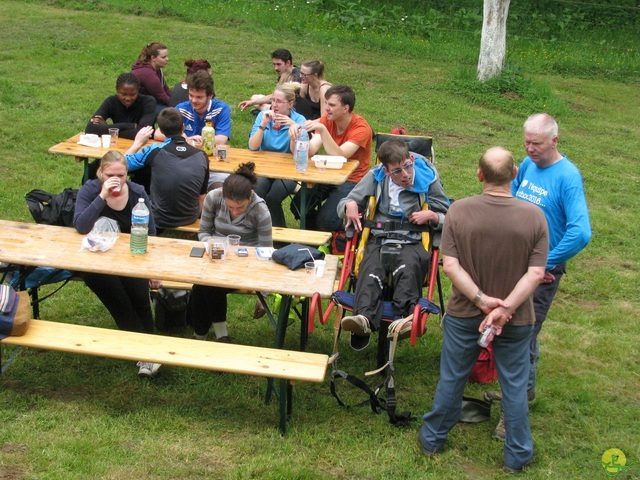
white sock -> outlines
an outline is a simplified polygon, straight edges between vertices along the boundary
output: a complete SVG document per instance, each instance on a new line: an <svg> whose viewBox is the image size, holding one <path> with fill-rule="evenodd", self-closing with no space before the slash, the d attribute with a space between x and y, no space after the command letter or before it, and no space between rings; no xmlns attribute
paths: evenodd
<svg viewBox="0 0 640 480"><path fill-rule="evenodd" d="M227 326L227 322L215 322L217 323L213 323L213 326L216 337L218 339L225 336L228 336Z"/></svg>

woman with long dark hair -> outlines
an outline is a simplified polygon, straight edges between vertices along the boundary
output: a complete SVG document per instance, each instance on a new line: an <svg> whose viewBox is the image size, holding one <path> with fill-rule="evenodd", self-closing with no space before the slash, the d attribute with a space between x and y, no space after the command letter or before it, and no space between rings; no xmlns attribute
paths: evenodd
<svg viewBox="0 0 640 480"><path fill-rule="evenodd" d="M253 192L257 180L254 170L255 165L250 162L240 165L235 172L225 179L222 187L209 192L204 203L198 235L199 240L204 242L213 237L225 237L231 234L240 235L240 245L272 247L272 226L269 211L264 201ZM226 320L227 304L227 294L235 290L229 288L194 285L190 300L191 323L194 328L194 338L205 340L212 325L218 342L231 343L231 338L228 333Z"/></svg>
<svg viewBox="0 0 640 480"><path fill-rule="evenodd" d="M144 47L140 53L136 62L132 65L131 72L137 76L140 81L140 93L154 97L157 103L156 115L161 110L169 105L171 92L164 77L162 70L167 64L169 59L167 47L159 42L152 42Z"/></svg>

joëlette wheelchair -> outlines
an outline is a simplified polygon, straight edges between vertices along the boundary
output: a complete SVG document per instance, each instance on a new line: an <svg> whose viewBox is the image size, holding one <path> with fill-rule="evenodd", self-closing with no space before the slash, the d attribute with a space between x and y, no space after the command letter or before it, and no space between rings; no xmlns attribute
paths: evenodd
<svg viewBox="0 0 640 480"><path fill-rule="evenodd" d="M308 315L308 332L313 333L316 311L321 324L325 324L334 309L338 309L336 315L336 339L334 347L334 354L337 350L337 338L340 328L340 322L345 310L352 311L354 300L355 281L359 272L359 268L370 233L370 228L364 228L360 235L354 232L347 232L347 242L338 286L326 311L323 311L319 296L312 297ZM439 273L439 245L440 233L427 230L422 233L422 242L425 248L431 255L431 268L425 282L428 289L427 297L420 299L408 321L412 322L410 345L415 346L417 338L424 335L428 313L439 313L444 311L444 306L441 281ZM418 153L433 163L435 158L432 138L425 136L414 136L378 133L375 135L376 145L376 153L384 141L393 139L405 142L410 152ZM379 334L377 366L382 367L385 363L387 356L387 331L389 324L395 320L392 304L393 293L389 287L391 282L387 281L383 290L384 310ZM362 216L371 221L376 212L376 199L372 195ZM434 290L437 285L440 304L440 309L432 303ZM403 324L395 324L399 331ZM423 201L423 208L428 208L427 204Z"/></svg>
<svg viewBox="0 0 640 480"><path fill-rule="evenodd" d="M412 313L404 318L396 318L391 300L393 296L389 272L383 287L383 317L378 330L377 361L377 368L364 374L367 378L379 374L383 375L384 379L371 387L363 380L338 368L337 361L339 357L338 346L342 319L345 311L353 311L355 296L354 292L360 265L370 233L370 227L366 226L360 235L354 231L348 232L346 249L337 290L332 295L330 303L324 313L319 293L313 296L310 303L307 328L310 334L313 330L315 317L317 312L320 323L325 325L334 309L335 313L333 353L329 361L332 366L331 385L331 392L341 406L345 406L336 391L336 380L342 378L366 393L369 397L358 406L369 405L374 413L386 412L389 418L389 422L396 426L408 426L414 418L410 412L396 413L397 401L395 392L394 369L394 359L400 332L407 323L411 322L410 342L413 347L418 339L426 332L428 314L439 314L442 310L431 301L436 284L440 286L439 269L439 250L432 240L434 236L429 230L422 233L422 243L431 254L430 268L427 277L427 298L420 298ZM372 220L376 205L375 197L370 197L363 217Z"/></svg>
<svg viewBox="0 0 640 480"><path fill-rule="evenodd" d="M438 235L426 229L422 234L422 244L431 255L430 269L425 282L427 289L427 298L420 298L414 309L413 313L404 319L400 319L395 315L391 301L393 294L389 280L389 273L383 288L383 314L378 335L378 346L377 363L380 368L372 373L376 373L388 363L387 356L388 340L393 339L393 335L401 330L404 323L411 322L410 345L415 346L417 339L425 334L428 315L440 313L443 309L432 302L436 286L442 303L442 292L439 273L439 258ZM325 325L335 309L335 323L334 328L336 335L334 346L334 355L336 355L338 337L340 330L340 322L346 311L353 311L355 296L354 292L360 265L370 233L371 227L366 227L359 233L353 230L347 231L347 243L337 287L326 310L322 306L320 297L317 293L312 297L309 309L308 324L308 332L313 333L316 314L320 323ZM375 212L376 202L375 197L370 197L363 217L371 220ZM389 326L394 323L392 330L389 335Z"/></svg>
<svg viewBox="0 0 640 480"><path fill-rule="evenodd" d="M426 229L420 233L423 247L431 254L430 268L424 282L427 288L427 297L419 299L411 314L404 318L397 318L391 301L393 297L391 275L388 268L382 292L383 307L382 320L378 329L377 368L364 374L367 378L381 373L385 379L376 386L370 387L364 381L337 368L338 350L338 343L341 330L341 321L346 311L353 311L355 299L354 293L360 265L373 226L377 229L386 227L372 222L376 212L376 196L370 196L363 214L364 230L359 234L353 230L347 232L347 242L337 289L332 296L330 304L324 312L319 294L313 295L309 308L307 329L309 333L313 332L315 318L317 313L320 323L325 324L335 309L333 356L329 359L333 369L331 379L331 392L340 405L345 405L336 393L335 382L336 378L342 378L366 392L369 398L359 405L369 405L376 414L386 410L391 424L398 426L407 426L412 419L410 412L396 413L395 383L393 378L394 366L394 358L400 332L405 330L410 321L410 345L415 346L418 338L424 335L429 314L438 314L444 312L442 289L439 272L439 233ZM434 155L431 138L388 134L376 134L376 151L383 142L392 138L404 141L412 152L417 153L433 161ZM432 301L436 285L439 293L440 309ZM424 198L421 202L423 209L429 208ZM386 259L381 255L382 264L386 264ZM384 386L386 398L381 395ZM390 230L394 230L394 226L390 226Z"/></svg>

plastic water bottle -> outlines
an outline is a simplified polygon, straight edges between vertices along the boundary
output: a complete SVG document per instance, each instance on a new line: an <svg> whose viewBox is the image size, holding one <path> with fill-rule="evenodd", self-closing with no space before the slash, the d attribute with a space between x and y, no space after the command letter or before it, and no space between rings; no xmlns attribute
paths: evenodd
<svg viewBox="0 0 640 480"><path fill-rule="evenodd" d="M297 171L306 171L308 165L309 143L309 137L305 127L301 125L300 128L295 148L294 155L294 161Z"/></svg>
<svg viewBox="0 0 640 480"><path fill-rule="evenodd" d="M148 208L145 204L143 198L140 198L137 205L132 209L132 219L130 239L130 249L133 254L143 254L147 252L148 229L150 212Z"/></svg>
<svg viewBox="0 0 640 480"><path fill-rule="evenodd" d="M202 130L203 146L205 153L209 156L213 155L215 150L215 130L210 121L207 121L205 126Z"/></svg>

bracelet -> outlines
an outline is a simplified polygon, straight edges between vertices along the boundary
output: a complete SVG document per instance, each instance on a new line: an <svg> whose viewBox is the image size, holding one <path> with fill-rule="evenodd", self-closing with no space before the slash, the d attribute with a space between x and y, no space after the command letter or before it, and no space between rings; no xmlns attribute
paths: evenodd
<svg viewBox="0 0 640 480"><path fill-rule="evenodd" d="M258 128L261 130L265 131L266 129L267 128L261 125L260 124Z"/></svg>
<svg viewBox="0 0 640 480"><path fill-rule="evenodd" d="M483 292L480 290L479 289L473 300L473 303L476 304L480 301L483 295Z"/></svg>

